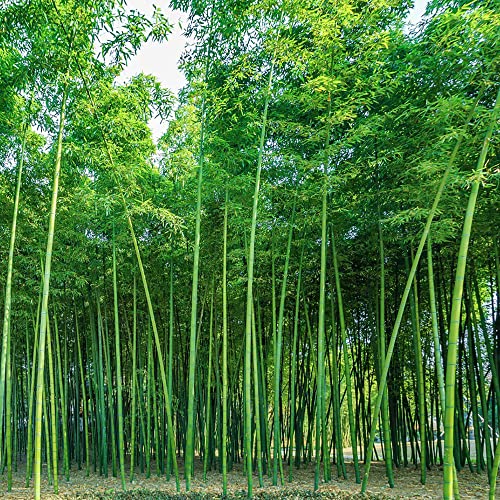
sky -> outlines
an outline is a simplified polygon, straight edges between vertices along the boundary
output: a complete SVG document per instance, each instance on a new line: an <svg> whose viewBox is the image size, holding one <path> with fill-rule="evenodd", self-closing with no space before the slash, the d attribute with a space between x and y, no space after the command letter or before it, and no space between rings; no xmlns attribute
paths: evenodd
<svg viewBox="0 0 500 500"><path fill-rule="evenodd" d="M123 83L127 81L133 76L142 72L153 75L167 88L176 93L185 85L186 81L182 73L178 68L178 63L188 41L183 34L182 26L187 24L187 15L182 12L163 7L160 2L152 0L127 0L128 9L138 10L148 15L152 15L155 4L159 6L173 25L173 30L167 41L163 43L150 41L144 44L140 50L129 62L126 69L121 73L118 83ZM415 24L420 20L424 13L428 0L415 0L415 4L408 17L408 23ZM165 130L166 124L157 119L153 119L149 124L155 139L159 138Z"/></svg>

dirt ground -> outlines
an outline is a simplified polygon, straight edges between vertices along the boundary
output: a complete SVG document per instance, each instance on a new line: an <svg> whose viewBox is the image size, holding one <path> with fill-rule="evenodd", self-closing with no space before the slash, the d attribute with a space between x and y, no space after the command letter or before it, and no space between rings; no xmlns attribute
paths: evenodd
<svg viewBox="0 0 500 500"><path fill-rule="evenodd" d="M264 476L264 487L258 487L258 478L254 478L254 493L257 498L292 498L296 499L309 498L410 498L430 499L441 498L442 468L434 468L427 473L427 485L420 484L420 471L412 466L395 470L395 486L392 490L386 483L384 463L372 463L368 492L367 496L360 496L360 486L355 483L353 465L347 463L348 480L336 478L336 467L332 467L333 479L329 484L322 483L317 493L313 493L314 467L310 466L295 470L293 483L287 482L288 472L285 466L285 478L283 486L273 486L269 477ZM218 472L212 471L208 473L207 482L203 481L200 462L197 461L195 476L192 481L191 494L186 496L184 482L181 478L180 494L176 493L174 478L167 482L165 477L157 477L153 464L151 477L147 478L137 470L135 480L131 484L127 478L127 491L123 492L119 479L111 476L107 478L91 473L90 477L85 477L85 471L72 469L70 482L66 482L63 477L59 475L59 495L54 495L52 486L47 485L45 470L43 474L42 499L62 498L67 499L136 499L195 498L199 499L222 498L222 475ZM460 494L462 499L488 499L487 474L472 473L466 468L459 473ZM33 487L25 488L24 467L19 467L13 478L13 488L11 492L6 492L6 472L0 476L0 496L9 500L33 498ZM241 465L236 465L228 477L228 498L244 498L246 494L246 481Z"/></svg>

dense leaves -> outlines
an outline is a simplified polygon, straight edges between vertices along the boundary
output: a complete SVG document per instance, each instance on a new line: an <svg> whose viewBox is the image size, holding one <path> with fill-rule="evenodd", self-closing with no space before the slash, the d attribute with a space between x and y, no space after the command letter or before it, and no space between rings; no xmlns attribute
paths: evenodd
<svg viewBox="0 0 500 500"><path fill-rule="evenodd" d="M464 293L458 300L456 382L448 391L454 394L454 468L484 471L495 484L494 456L500 433L499 190L498 121L492 113L499 85L498 33L500 28L496 2L430 1L423 21L411 28L404 23L411 4L405 0L302 0L174 1L171 6L188 13L186 33L193 41L180 61L188 82L177 98L151 75L140 74L120 85L115 78L147 40L167 42L171 23L157 7L150 19L119 1L10 0L0 6L0 230L5 309L0 378L0 463L9 471L26 458L26 480L30 485L33 453L43 458L49 481L77 466L101 475L118 474L120 451L130 456L141 473L176 474L176 457L187 458L189 490L193 457L202 457L205 469L222 469L246 462L248 492L252 488L252 474L274 474L273 484L294 478L294 469L316 461L316 486L346 474L347 447L356 442L361 465L368 457L370 434L383 444L372 458L384 460L390 447L394 468L422 462L422 483L427 469L443 463L444 406L440 376L446 360L457 258L470 191L478 188L464 278ZM407 289L410 304L397 316L412 262L445 172L448 176L431 225L431 253L423 256ZM374 414L392 328L398 336L387 365L387 395L379 421ZM9 257L17 174L23 167L14 250ZM51 262L49 304L45 311L41 293L46 263ZM147 122L161 117L165 132L155 145ZM55 219L48 225L54 179L59 179ZM40 433L34 450L34 405L41 405ZM477 162L482 149L487 152L484 163ZM46 330L50 353L42 346Z"/></svg>

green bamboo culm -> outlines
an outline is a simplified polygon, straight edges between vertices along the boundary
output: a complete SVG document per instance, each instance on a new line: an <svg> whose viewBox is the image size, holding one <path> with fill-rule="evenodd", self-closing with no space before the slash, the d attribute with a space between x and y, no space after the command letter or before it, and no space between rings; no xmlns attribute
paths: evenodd
<svg viewBox="0 0 500 500"><path fill-rule="evenodd" d="M6 444L7 466L7 491L12 491L12 361L11 346L12 340L10 334L9 336L7 346L6 384L6 401L5 438Z"/></svg>
<svg viewBox="0 0 500 500"><path fill-rule="evenodd" d="M427 254L428 274L429 296L433 340L434 346L434 355L437 377L439 404L441 412L441 418L437 417L437 431L439 436L441 430L440 422L444 419L445 409L445 389L443 364L440 347L437 312L435 292L433 263L432 250L432 239L430 233L427 240ZM453 486L456 498L459 497L457 476L455 464L453 466L454 486Z"/></svg>
<svg viewBox="0 0 500 500"><path fill-rule="evenodd" d="M137 393L135 379L136 381L137 359L137 294L136 277L134 273L133 280L133 313L132 336L132 362L131 385L131 423L130 446L130 482L134 481L135 461L135 452L136 430L136 403Z"/></svg>
<svg viewBox="0 0 500 500"><path fill-rule="evenodd" d="M380 377L377 397L373 412L368 445L366 453L365 467L362 484L361 492L365 493L367 488L372 458L377 430L377 424L387 382L388 373L397 338L409 295L412 288L412 284L425 243L428 235L449 175L454 164L465 135L466 128L470 123L475 112L478 104L484 93L484 85L467 115L464 125L451 154L446 168L440 182L432 205L430 210L407 279L394 324L389 343L385 357L385 362Z"/></svg>
<svg viewBox="0 0 500 500"><path fill-rule="evenodd" d="M173 256L170 257L170 272L169 295L169 323L168 356L168 395L169 401L172 401L173 387L173 355L174 317L174 277ZM171 459L172 454L170 451L170 443L167 439L167 478L169 481L172 468Z"/></svg>
<svg viewBox="0 0 500 500"><path fill-rule="evenodd" d="M151 418L153 391L152 386L154 382L153 368L152 341L151 329L148 324L147 333L147 348L146 353L147 361L146 372L147 376L146 393L146 447L145 451L146 457L145 456L146 466L146 478L150 479L151 469L151 456L154 449L152 446L152 441L151 436L153 431L152 418Z"/></svg>
<svg viewBox="0 0 500 500"><path fill-rule="evenodd" d="M48 485L52 485L53 483L51 464L50 453L50 440L49 423L49 419L45 417L44 422L44 427L46 450L47 472ZM43 414L48 415L46 400L46 388L44 388L43 403Z"/></svg>
<svg viewBox="0 0 500 500"><path fill-rule="evenodd" d="M117 275L116 252L115 229L113 222L113 237L112 246L113 268L113 298L114 312L115 334L115 352L116 374L117 405L119 458L120 468L120 477L123 490L126 490L125 476L124 443L124 430L123 407L122 384L121 365L120 342L118 299Z"/></svg>
<svg viewBox="0 0 500 500"><path fill-rule="evenodd" d="M203 475L203 480L206 481L209 462L210 434L211 422L211 390L212 368L213 334L214 310L215 282L215 275L214 275L212 287L210 306L209 335L209 351L208 355L207 378L206 405L204 437Z"/></svg>
<svg viewBox="0 0 500 500"><path fill-rule="evenodd" d="M328 185L328 169L329 159L327 149L330 143L331 131L332 97L329 91L327 107L327 121L322 160L323 164L322 187L321 230L320 269L317 344L316 373L316 386L317 390L315 424L316 428L315 453L315 467L314 488L315 492L319 487L321 463L321 446L322 436L326 436L325 421L325 365L324 361L325 357L325 301L326 279L327 255L326 251L327 243L327 207ZM334 52L332 48L329 73L333 72ZM325 455L324 471L329 470L329 458ZM326 443L323 438L323 446L326 447Z"/></svg>
<svg viewBox="0 0 500 500"><path fill-rule="evenodd" d="M461 307L468 250L474 213L481 180L481 175L485 164L490 142L496 123L500 99L500 87L499 87L490 120L476 168L465 216L457 261L457 266L455 276L455 283L452 298L452 304L448 337L448 347L446 365L445 410L444 423L445 432L444 447L443 492L443 499L448 500L454 498L453 485L454 441L455 409L455 386L458 352L458 342L461 319ZM496 481L496 476L492 476L492 481Z"/></svg>
<svg viewBox="0 0 500 500"><path fill-rule="evenodd" d="M302 282L302 267L304 251L304 245L302 248L299 264L297 283L294 317L293 335L291 361L290 392L290 421L289 444L289 482L292 482L293 478L293 470L294 462L293 451L296 446L294 448L294 437L296 442L297 440L294 434L295 430L296 410L296 390L297 368L297 349L299 329L300 297ZM295 454L295 458L297 458L297 451Z"/></svg>
<svg viewBox="0 0 500 500"><path fill-rule="evenodd" d="M495 500L496 486L497 478L500 465L500 439L497 443L493 462L492 467L492 472L490 482L489 496L489 500Z"/></svg>
<svg viewBox="0 0 500 500"><path fill-rule="evenodd" d="M31 374L30 378L28 410L27 433L28 433L26 447L26 467L25 482L26 488L28 488L31 480L33 460L33 416L35 392L35 377L34 375L38 350L38 336L41 304L43 284L42 282L38 301L36 318L34 326L34 339L32 353Z"/></svg>
<svg viewBox="0 0 500 500"><path fill-rule="evenodd" d="M47 326L47 354L49 377L50 418L50 433L52 457L53 477L53 490L56 495L58 494L58 446L57 425L58 417L56 405L56 389L54 371L54 365L52 351L52 344L50 323L50 319L48 317ZM46 416L48 419L48 414Z"/></svg>
<svg viewBox="0 0 500 500"><path fill-rule="evenodd" d="M260 488L264 486L263 479L262 447L261 419L260 410L261 395L259 385L259 372L258 365L259 363L257 349L257 330L255 318L255 307L253 308L252 323L252 351L254 396L255 420L255 451L259 484Z"/></svg>
<svg viewBox="0 0 500 500"><path fill-rule="evenodd" d="M100 131L108 159L113 169L113 175L118 188L120 197L138 265L147 305L149 315L154 336L154 340L158 358L158 363L160 370L160 377L165 400L165 408L167 419L167 431L169 447L172 464L176 485L176 490L180 492L180 485L173 424L171 399L169 395L167 380L161 344L148 283L137 239L131 217L123 190L116 171L115 164L109 145L103 130L100 126ZM99 124L99 117L97 113L95 103L83 72L78 64L78 68L83 81L86 93L92 106L92 110L96 120Z"/></svg>
<svg viewBox="0 0 500 500"><path fill-rule="evenodd" d="M199 144L198 169L198 175L196 197L196 205L195 228L193 255L192 283L191 292L191 308L190 327L188 380L187 397L188 401L184 472L186 485L186 491L190 490L191 479L194 472L194 450L195 428L195 389L196 367L197 325L198 290L201 229L201 212L203 177L203 173L205 158L205 136L207 123L206 108L206 92L204 88L202 97L200 113L201 117L201 122ZM209 43L207 51L207 57L205 65L205 75L204 82L208 80L211 47ZM211 18L213 10L210 15Z"/></svg>
<svg viewBox="0 0 500 500"><path fill-rule="evenodd" d="M96 355L95 363L97 367L97 379L96 386L98 386L99 423L100 435L99 451L100 473L108 478L108 433L106 413L104 374L103 349L101 311L99 299L97 302L97 331L93 335L94 342L93 351ZM94 318L91 318L91 325L93 325Z"/></svg>
<svg viewBox="0 0 500 500"><path fill-rule="evenodd" d="M335 277L335 283L337 294L337 301L338 305L343 357L344 365L344 375L346 383L349 425L352 450L356 482L358 485L361 481L360 477L359 464L357 452L357 446L356 429L354 417L354 410L352 398L351 367L348 350L342 295L340 284L340 277L338 265L338 261L333 230L332 231L332 248Z"/></svg>
<svg viewBox="0 0 500 500"><path fill-rule="evenodd" d="M318 322L317 347L317 367L316 380L317 392L316 415L315 468L314 488L315 492L319 487L321 462L321 443L322 431L324 424L324 405L325 401L324 386L325 366L324 368L325 351L325 294L326 272L326 249L327 227L327 182L326 165L325 167L322 201L321 230L321 254L320 287L319 299Z"/></svg>
<svg viewBox="0 0 500 500"><path fill-rule="evenodd" d="M244 453L247 478L247 496L251 499L253 486L252 447L252 406L251 402L252 396L251 366L252 352L252 321L253 299L253 286L255 251L255 246L258 206L261 173L267 122L268 111L274 71L274 57L269 74L266 91L259 145L253 202L251 224L251 230L248 251L247 280L246 315L245 315L244 380Z"/></svg>
<svg viewBox="0 0 500 500"><path fill-rule="evenodd" d="M385 255L383 234L381 220L378 221L379 239L380 275L380 291L379 314L379 352L380 372L385 362L386 346L385 323ZM391 432L389 419L388 396L388 390L386 386L383 396L381 411L385 457L386 474L390 488L394 488L393 460L391 438ZM380 218L380 209L379 211L379 220Z"/></svg>
<svg viewBox="0 0 500 500"><path fill-rule="evenodd" d="M480 338L478 326L474 308L471 306L474 326L473 330L474 336L474 343L477 349L476 364L479 381L479 396L481 407L481 411L483 415L488 415L488 405L485 388L487 387L485 376L486 371L483 365L483 360L481 354L481 347L482 343ZM490 482L492 477L492 465L494 452L492 448L490 428L489 425L484 425L483 430L484 440L486 447L486 456L488 477ZM481 308L480 302L477 308ZM492 377L496 376L492 373Z"/></svg>
<svg viewBox="0 0 500 500"><path fill-rule="evenodd" d="M20 193L22 182L22 174L23 170L27 136L29 127L31 100L28 108L26 121L23 129L23 133L19 155L17 171L17 176L12 220L8 258L7 267L7 273L5 289L4 309L1 350L0 371L0 443L3 442L2 437L3 427L1 423L3 419L6 383L6 369L8 361L7 351L10 338L10 324L12 300L12 280L14 265L14 253L17 229L17 221L19 210ZM2 463L2 456L3 446L0 446L0 463Z"/></svg>
<svg viewBox="0 0 500 500"><path fill-rule="evenodd" d="M62 436L61 436L63 447L63 468L66 481L69 481L70 466L68 437L67 420L67 410L66 403L67 399L64 390L61 357L57 316L56 309L54 305L54 341L57 366L57 381L59 389L58 395L59 397L61 408L61 420ZM64 377L65 381L68 377Z"/></svg>
<svg viewBox="0 0 500 500"><path fill-rule="evenodd" d="M222 262L223 266L222 275L222 318L223 322L222 327L222 384L222 471L223 495L227 496L227 447L228 415L228 367L227 363L228 359L228 353L227 349L228 345L227 316L227 236L228 214L228 190L226 186L223 231L223 253Z"/></svg>
<svg viewBox="0 0 500 500"><path fill-rule="evenodd" d="M433 260L432 253L432 241L431 234L429 234L427 242L427 255L428 273L429 295L432 329L434 348L435 363L437 375L439 402L442 411L442 415L444 418L445 404L445 390L443 364L440 347L437 312L436 304L434 280ZM439 420L438 418L438 427L437 432L440 433Z"/></svg>
<svg viewBox="0 0 500 500"><path fill-rule="evenodd" d="M335 309L334 290L330 294L331 323L329 339L330 345L329 355L327 357L329 373L331 392L330 400L333 413L333 439L335 446L336 455L335 459L337 471L337 476L347 479L347 472L343 452L343 430L341 414L341 408L339 370L343 365L339 361L338 353L343 351L338 347L338 330ZM334 284L334 279L330 281Z"/></svg>
<svg viewBox="0 0 500 500"><path fill-rule="evenodd" d="M420 441L420 460L421 484L425 485L426 481L426 476L427 462L426 455L427 451L426 432L425 391L423 369L424 364L422 354L422 347L420 331L420 320L419 309L418 292L416 276L414 276L413 283L413 293L410 294L410 305L412 321L412 337L415 360L416 384L416 389L418 413L418 425ZM409 263L408 256L405 256L405 262L408 272ZM413 250L411 256L413 261Z"/></svg>
<svg viewBox="0 0 500 500"><path fill-rule="evenodd" d="M45 360L46 340L48 317L48 304L50 285L50 279L52 259L52 252L54 237L59 181L61 167L62 151L66 106L68 91L68 83L65 83L62 95L58 134L51 202L45 260L42 299L38 337L38 359L36 385L35 433L33 475L34 473L35 500L41 499L41 472L42 450L42 421L44 378Z"/></svg>
<svg viewBox="0 0 500 500"><path fill-rule="evenodd" d="M78 364L80 373L82 397L83 415L83 421L85 441L85 474L88 478L90 474L90 445L89 441L88 418L88 404L86 392L86 386L84 374L82 354L78 322L78 318L76 312L76 306L75 309L75 328L77 343Z"/></svg>
<svg viewBox="0 0 500 500"><path fill-rule="evenodd" d="M205 110L205 96L202 101L201 114L201 124L199 154L198 171L198 181L196 199L196 207L195 236L193 258L192 286L191 293L191 315L189 349L188 389L187 394L188 403L187 418L186 440L185 463L184 469L186 485L186 490L190 491L191 478L193 474L194 454L194 440L195 424L194 420L195 408L195 387L196 365L196 345L198 288L201 227L201 199L203 179L204 149L204 141L206 121Z"/></svg>
<svg viewBox="0 0 500 500"><path fill-rule="evenodd" d="M296 195L295 195L289 230L281 290L275 353L274 378L274 435L273 439L274 445L273 468L273 485L277 485L278 473L278 468L281 458L281 437L280 414L279 410L280 402L281 388L280 384L282 349L282 344L285 302L287 286L287 281L290 257L295 216L296 200Z"/></svg>
<svg viewBox="0 0 500 500"><path fill-rule="evenodd" d="M100 320L102 323L101 328L103 343L103 349L105 369L104 373L107 396L105 413L109 415L110 444L108 452L111 456L112 476L116 478L117 474L116 451L116 430L115 407L114 402L115 400L113 388L113 381L111 367L110 338L107 311L105 306L103 303L103 315Z"/></svg>

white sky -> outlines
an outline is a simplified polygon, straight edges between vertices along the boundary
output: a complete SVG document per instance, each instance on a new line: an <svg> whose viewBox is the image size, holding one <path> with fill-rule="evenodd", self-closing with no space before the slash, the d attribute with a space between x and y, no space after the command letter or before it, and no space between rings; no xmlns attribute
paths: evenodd
<svg viewBox="0 0 500 500"><path fill-rule="evenodd" d="M141 72L154 75L165 87L176 93L187 83L184 76L178 68L179 59L186 46L187 40L183 33L182 25L188 23L186 14L171 9L162 5L161 1L147 0L127 0L127 6L131 9L138 10L151 16L154 9L154 4L161 8L164 13L173 25L173 30L166 42L160 43L150 41L144 44L136 56L132 58L118 79L118 83L124 83L133 76ZM412 24L417 23L423 17L428 0L415 0L415 4L408 17L408 22ZM155 139L159 138L166 128L166 124L157 119L153 119L149 124Z"/></svg>
<svg viewBox="0 0 500 500"><path fill-rule="evenodd" d="M138 10L152 17L154 9L154 4L160 7L173 26L172 31L167 41L163 43L149 41L143 45L137 54L130 60L118 79L118 83L123 83L141 72L153 75L160 81L163 87L167 88L176 94L186 83L186 79L178 67L178 63L187 43L187 39L183 34L182 25L187 23L187 15L179 11L175 11L167 7L162 7L160 2L152 0L127 0L128 9ZM155 140L159 139L166 129L166 123L162 123L161 119L157 118L148 122Z"/></svg>
<svg viewBox="0 0 500 500"><path fill-rule="evenodd" d="M423 16L425 12L426 7L428 3L428 0L414 0L414 7L410 11L407 20L410 24L415 24L419 22Z"/></svg>

